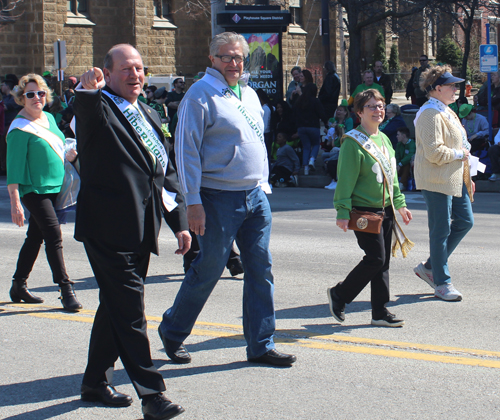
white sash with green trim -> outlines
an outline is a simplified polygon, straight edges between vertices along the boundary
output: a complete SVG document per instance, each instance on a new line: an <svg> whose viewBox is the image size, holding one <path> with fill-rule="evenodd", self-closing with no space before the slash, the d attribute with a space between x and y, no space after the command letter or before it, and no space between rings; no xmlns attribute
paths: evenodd
<svg viewBox="0 0 500 420"><path fill-rule="evenodd" d="M263 179L267 180L269 174L269 170L267 160L267 150L264 137L263 127L260 126L257 119L248 111L240 100L236 96L234 91L215 77L207 73L199 80L205 82L219 92L220 95L228 100L239 112L244 118L258 137L263 147L265 159L266 160ZM268 182L259 182L262 189L266 194L270 194L271 190Z"/></svg>
<svg viewBox="0 0 500 420"><path fill-rule="evenodd" d="M144 145L150 154L158 159L166 176L168 166L168 155L158 135L149 122L144 117L136 107L121 97L113 95L103 89L102 91L105 95L112 100L125 117L132 127L137 133L141 139ZM178 204L175 200L176 194L168 191L163 187L162 194L163 204L168 211L172 211Z"/></svg>
<svg viewBox="0 0 500 420"><path fill-rule="evenodd" d="M354 140L371 156L376 160L382 170L383 175L387 183L391 204L394 214L393 232L392 251L393 256L396 256L397 249L401 249L403 257L406 257L408 253L415 244L407 238L397 220L396 216L396 212L393 201L394 175L393 169L389 158L367 135L355 129L354 129L344 134ZM382 143L384 140L381 135ZM385 204L385 196L383 199Z"/></svg>
<svg viewBox="0 0 500 420"><path fill-rule="evenodd" d="M35 135L40 138L46 141L61 159L64 164L64 158L65 152L64 147L64 143L62 139L48 129L25 118L15 118L11 124L8 132L10 133L14 129L18 129L25 132Z"/></svg>

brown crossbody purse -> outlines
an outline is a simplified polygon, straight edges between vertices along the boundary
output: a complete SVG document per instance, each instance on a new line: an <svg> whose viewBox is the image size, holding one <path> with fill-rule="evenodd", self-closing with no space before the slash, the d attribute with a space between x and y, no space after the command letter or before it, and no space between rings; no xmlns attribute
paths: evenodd
<svg viewBox="0 0 500 420"><path fill-rule="evenodd" d="M348 223L348 229L356 231L364 232L369 233L379 234L381 230L381 226L384 218L385 212L385 186L386 182L384 177L383 187L382 206L382 211L375 213L366 211L362 211L358 210L353 207L350 213L350 219Z"/></svg>

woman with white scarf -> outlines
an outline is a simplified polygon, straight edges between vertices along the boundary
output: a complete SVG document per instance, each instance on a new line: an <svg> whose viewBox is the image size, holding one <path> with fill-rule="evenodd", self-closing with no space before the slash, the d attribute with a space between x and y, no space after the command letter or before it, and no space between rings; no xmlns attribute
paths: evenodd
<svg viewBox="0 0 500 420"><path fill-rule="evenodd" d="M430 257L414 268L414 273L428 283L435 291L435 296L447 301L462 301L462 294L453 286L448 268L448 258L473 225L473 215L471 205L473 198L474 184L471 180L469 166L470 145L465 132L457 116L448 106L455 101L456 84L465 81L453 76L448 66L437 66L427 69L421 76L420 87L427 92L428 100L422 107L415 117L416 137L415 178L417 189L421 190L427 205L430 246Z"/></svg>

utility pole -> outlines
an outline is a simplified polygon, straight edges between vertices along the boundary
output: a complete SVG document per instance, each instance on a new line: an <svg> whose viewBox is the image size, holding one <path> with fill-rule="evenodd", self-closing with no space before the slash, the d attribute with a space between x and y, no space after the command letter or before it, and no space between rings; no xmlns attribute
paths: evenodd
<svg viewBox="0 0 500 420"><path fill-rule="evenodd" d="M342 78L341 85L342 94L343 98L347 99L347 79L346 62L345 55L346 57L345 46L344 34L343 15L343 9L341 3L338 6L338 17L339 23L338 21L339 35L340 50L341 60L341 74Z"/></svg>
<svg viewBox="0 0 500 420"><path fill-rule="evenodd" d="M223 32L224 30L222 27L217 24L217 14L223 12L225 9L225 1L223 0L210 0L211 6L211 26L212 38L219 34Z"/></svg>
<svg viewBox="0 0 500 420"><path fill-rule="evenodd" d="M323 58L324 58L323 62L330 61L330 46L329 23L329 0L322 0L322 17L320 26L322 39L323 53Z"/></svg>

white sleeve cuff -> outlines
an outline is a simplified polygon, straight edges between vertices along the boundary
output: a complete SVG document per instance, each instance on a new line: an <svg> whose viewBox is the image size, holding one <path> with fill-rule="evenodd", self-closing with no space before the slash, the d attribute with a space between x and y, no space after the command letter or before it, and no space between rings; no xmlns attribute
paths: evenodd
<svg viewBox="0 0 500 420"><path fill-rule="evenodd" d="M455 160L462 160L464 155L464 151L462 150L458 150L454 149Z"/></svg>

